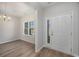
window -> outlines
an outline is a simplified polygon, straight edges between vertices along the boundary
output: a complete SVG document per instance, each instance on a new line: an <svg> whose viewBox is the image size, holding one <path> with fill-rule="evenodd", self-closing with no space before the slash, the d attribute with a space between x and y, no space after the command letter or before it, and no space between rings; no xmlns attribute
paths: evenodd
<svg viewBox="0 0 79 59"><path fill-rule="evenodd" d="M33 35L34 33L34 21L27 21L29 22L25 22L24 27L25 25L24 30L24 34L27 35Z"/></svg>
<svg viewBox="0 0 79 59"><path fill-rule="evenodd" d="M28 22L25 22L24 34L27 34L28 36Z"/></svg>
<svg viewBox="0 0 79 59"><path fill-rule="evenodd" d="M32 22L29 22L29 35L33 35L34 31L34 21L30 21Z"/></svg>

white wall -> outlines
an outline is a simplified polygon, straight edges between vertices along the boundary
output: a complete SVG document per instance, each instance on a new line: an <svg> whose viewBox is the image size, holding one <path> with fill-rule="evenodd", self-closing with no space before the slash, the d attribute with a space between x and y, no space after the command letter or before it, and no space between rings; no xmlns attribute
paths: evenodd
<svg viewBox="0 0 79 59"><path fill-rule="evenodd" d="M36 19L36 15L37 17L36 10L35 9L31 7L30 6L28 7L32 9L31 10L29 9L30 10L26 12L31 12L29 13L20 19L20 25L19 23L20 27L19 30L20 28L20 34L19 39L29 42L35 44L35 35L25 35L24 32L24 23L27 21L34 21L35 23ZM36 31L36 28L35 29Z"/></svg>
<svg viewBox="0 0 79 59"><path fill-rule="evenodd" d="M25 19L21 19L20 22L19 26L20 24L20 29L19 27L20 31L20 34L19 39L29 42L35 44L35 35L25 35L24 32L24 25L25 21L29 20L28 19L24 20ZM36 19L32 20L32 21L36 21L34 20Z"/></svg>
<svg viewBox="0 0 79 59"><path fill-rule="evenodd" d="M36 42L35 40L36 44L36 52L40 51L43 47L43 22L44 16L43 18L44 14L44 10L42 9L38 9L37 12L37 18L36 23L37 27L36 38Z"/></svg>
<svg viewBox="0 0 79 59"><path fill-rule="evenodd" d="M79 8L78 6L75 10L74 14L72 15L74 16L73 19L73 53L78 55L79 57Z"/></svg>
<svg viewBox="0 0 79 59"><path fill-rule="evenodd" d="M79 55L78 51L79 52L78 46L78 42L79 38L78 40L79 36L78 37L79 33L79 30L78 32L79 28L78 26L79 24L78 25L79 19L78 21L79 17L78 14L79 16L78 5L77 3L69 3L63 2L65 3L59 3L53 6L49 7L45 9L45 21L43 25L44 25L44 31L43 29L44 33L43 36L44 36L43 40L44 40L43 44L44 42L44 46L48 46L47 42L46 38L47 40L47 32L46 27L47 23L46 25L46 20L51 18L57 16L64 14L70 13L72 10L73 14L73 54L75 55Z"/></svg>
<svg viewBox="0 0 79 59"><path fill-rule="evenodd" d="M16 17L12 17L10 21L7 21L3 22L5 21L0 21L0 44L12 41L17 40L18 34L18 21Z"/></svg>

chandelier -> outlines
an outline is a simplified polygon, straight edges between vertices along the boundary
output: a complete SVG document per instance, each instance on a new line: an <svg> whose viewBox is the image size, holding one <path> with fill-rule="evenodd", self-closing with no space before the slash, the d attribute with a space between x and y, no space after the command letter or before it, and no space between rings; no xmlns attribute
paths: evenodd
<svg viewBox="0 0 79 59"><path fill-rule="evenodd" d="M10 20L11 18L11 17L7 15L6 11L7 3L6 2L2 4L4 5L1 13L0 18L2 21Z"/></svg>
<svg viewBox="0 0 79 59"><path fill-rule="evenodd" d="M11 18L11 17L4 14L5 15L0 15L0 19L4 21L12 19Z"/></svg>

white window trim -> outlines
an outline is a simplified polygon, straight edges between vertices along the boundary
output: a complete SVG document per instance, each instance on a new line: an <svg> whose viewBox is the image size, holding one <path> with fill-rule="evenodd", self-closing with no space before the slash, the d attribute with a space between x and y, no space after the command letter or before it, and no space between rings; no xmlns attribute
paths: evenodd
<svg viewBox="0 0 79 59"><path fill-rule="evenodd" d="M27 36L31 36L33 35L29 35L29 30L30 26L29 28L29 22L32 22L27 20L23 22L23 34ZM28 34L26 34L24 33L25 27L25 22L28 22ZM32 21L33 21L33 20L32 19Z"/></svg>

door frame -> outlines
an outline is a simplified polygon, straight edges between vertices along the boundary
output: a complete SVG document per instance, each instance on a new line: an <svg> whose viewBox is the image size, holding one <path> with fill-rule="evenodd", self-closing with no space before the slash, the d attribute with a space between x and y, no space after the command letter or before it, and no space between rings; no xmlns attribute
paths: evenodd
<svg viewBox="0 0 79 59"><path fill-rule="evenodd" d="M52 49L51 45L50 47L51 43L49 45L47 42L48 38L47 37L47 21L53 18L55 17L53 17L51 18L46 19L46 43L45 47ZM73 13L71 12L72 13L63 14L60 16L65 15L70 15L72 20L72 33L73 33ZM71 51L72 49L71 55L73 55L73 34L72 34L72 38L71 45ZM54 16L56 17L58 16ZM61 50L60 52L62 52ZM64 53L66 53L65 51ZM69 54L68 52L67 54Z"/></svg>

